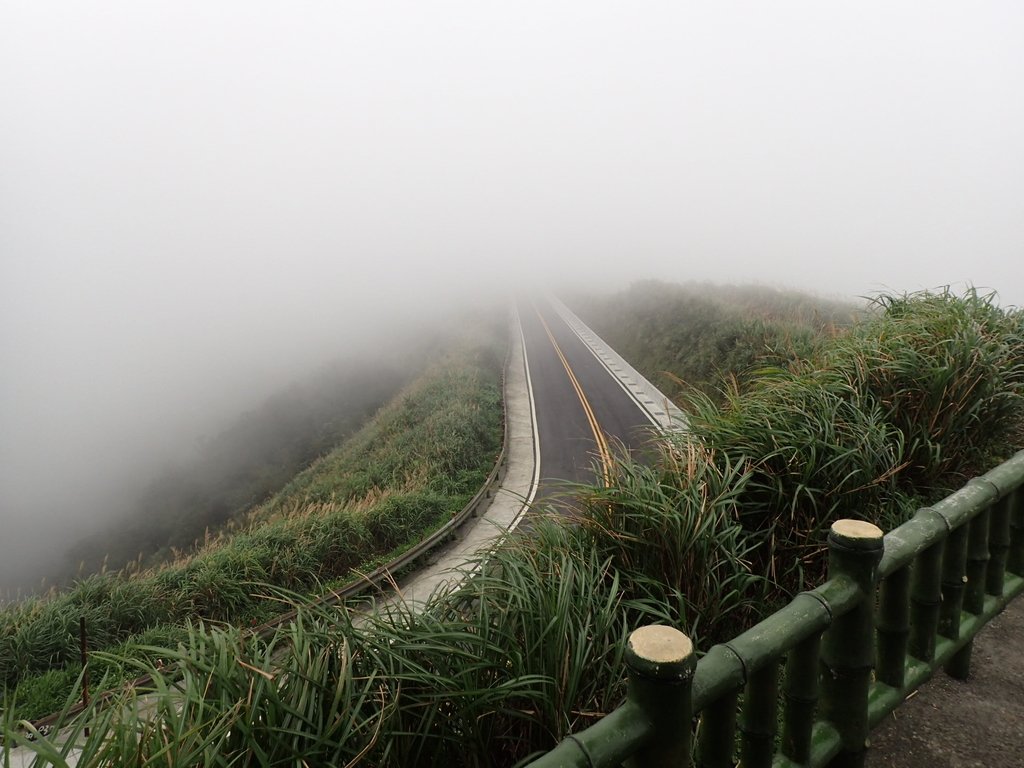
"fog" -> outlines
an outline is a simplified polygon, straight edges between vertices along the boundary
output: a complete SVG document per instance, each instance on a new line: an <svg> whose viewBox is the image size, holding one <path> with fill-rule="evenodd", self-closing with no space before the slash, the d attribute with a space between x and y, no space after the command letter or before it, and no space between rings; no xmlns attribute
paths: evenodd
<svg viewBox="0 0 1024 768"><path fill-rule="evenodd" d="M383 345L467 297L498 302L510 286L535 283L613 288L643 278L765 283L845 297L970 283L999 291L1003 304L1024 304L1020 249L1024 240L1024 7L1017 3L712 3L244 2L50 2L7 0L0 9L0 581L72 541L161 466L301 373L354 350Z"/></svg>

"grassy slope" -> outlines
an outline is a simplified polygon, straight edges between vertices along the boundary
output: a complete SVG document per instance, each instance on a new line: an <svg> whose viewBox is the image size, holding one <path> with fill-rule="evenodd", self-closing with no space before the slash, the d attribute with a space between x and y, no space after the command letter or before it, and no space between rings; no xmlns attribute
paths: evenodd
<svg viewBox="0 0 1024 768"><path fill-rule="evenodd" d="M311 462L340 444L424 369L426 354L398 359L365 355L328 365L269 398L258 407L241 415L221 433L198 444L194 458L164 469L102 529L76 543L67 554L68 573L56 576L56 584L69 583L76 577L107 568L117 570L139 560L148 568L175 558L175 551L190 550L197 541L271 496Z"/></svg>
<svg viewBox="0 0 1024 768"><path fill-rule="evenodd" d="M855 306L793 291L691 283L682 285L649 281L635 284L617 294L579 296L570 304L590 326L666 394L674 399L696 390L717 398L736 383L743 387L753 371L761 367L783 365L811 353L817 344L849 325L859 312Z"/></svg>
<svg viewBox="0 0 1024 768"><path fill-rule="evenodd" d="M254 582L302 591L317 591L324 582L347 579L354 570L361 571L395 551L415 543L458 511L479 488L501 448L502 423L500 382L504 328L491 326L432 366L353 437L300 474L269 501L249 513L247 522L208 541L197 553L138 575L104 574L88 577L57 597L27 600L0 613L0 679L8 686L24 681L17 695L20 717L37 717L55 709L78 675L76 643L78 617L87 616L92 647L117 651L126 643L165 641L181 635L180 623L198 618L248 624L277 613L277 603L267 601Z"/></svg>

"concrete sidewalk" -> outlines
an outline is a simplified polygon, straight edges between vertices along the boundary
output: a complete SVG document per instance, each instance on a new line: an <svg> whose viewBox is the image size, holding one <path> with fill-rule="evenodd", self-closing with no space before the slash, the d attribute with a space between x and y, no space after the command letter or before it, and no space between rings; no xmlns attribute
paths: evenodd
<svg viewBox="0 0 1024 768"><path fill-rule="evenodd" d="M975 637L970 678L963 682L954 680L941 671L902 704L871 733L867 764L871 768L901 768L915 766L934 768L1024 768L1024 600L1023 596L1013 601L1002 614L996 617Z"/></svg>

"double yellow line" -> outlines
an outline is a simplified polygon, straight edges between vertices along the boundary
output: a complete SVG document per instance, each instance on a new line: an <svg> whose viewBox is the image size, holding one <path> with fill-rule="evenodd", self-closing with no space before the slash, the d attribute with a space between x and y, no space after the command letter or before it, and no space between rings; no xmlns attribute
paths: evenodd
<svg viewBox="0 0 1024 768"><path fill-rule="evenodd" d="M602 478L605 486L609 486L611 478L612 456L607 439L582 388L571 367L539 309L535 306L533 307L556 353L563 365L573 387L581 403L594 437L601 463Z"/></svg>

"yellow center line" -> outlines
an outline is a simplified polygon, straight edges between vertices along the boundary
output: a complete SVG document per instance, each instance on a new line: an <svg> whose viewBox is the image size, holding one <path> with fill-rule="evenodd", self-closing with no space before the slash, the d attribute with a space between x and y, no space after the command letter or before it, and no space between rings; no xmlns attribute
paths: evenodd
<svg viewBox="0 0 1024 768"><path fill-rule="evenodd" d="M612 456L606 437L581 386L564 354L554 337L553 333L538 309L534 306L535 311L556 353L563 365L574 389L580 401L592 431L601 461L603 482L606 487L610 485L611 476Z"/></svg>

